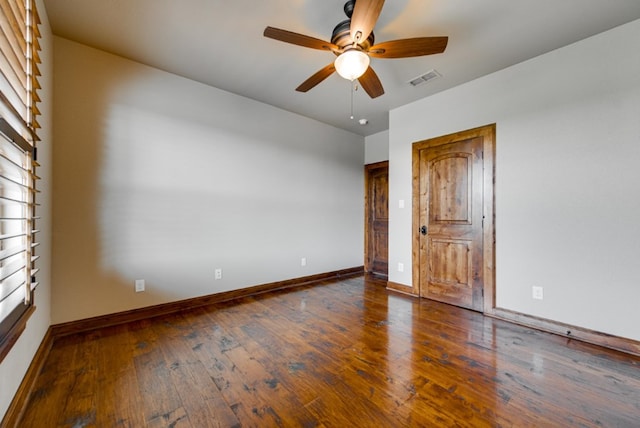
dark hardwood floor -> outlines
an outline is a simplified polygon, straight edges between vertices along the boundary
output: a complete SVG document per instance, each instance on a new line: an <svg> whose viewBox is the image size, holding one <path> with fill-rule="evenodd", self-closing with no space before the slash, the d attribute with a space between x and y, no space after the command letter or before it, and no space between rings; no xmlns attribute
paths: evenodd
<svg viewBox="0 0 640 428"><path fill-rule="evenodd" d="M20 427L379 427L497 427L601 427L640 427L640 359L620 353L488 318L468 310L388 292L381 283L359 277L291 290L275 292L57 339L40 375Z"/></svg>

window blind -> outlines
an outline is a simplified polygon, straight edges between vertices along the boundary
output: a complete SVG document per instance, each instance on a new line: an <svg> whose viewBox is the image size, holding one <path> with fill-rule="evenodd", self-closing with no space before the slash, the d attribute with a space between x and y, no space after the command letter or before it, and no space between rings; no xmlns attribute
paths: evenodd
<svg viewBox="0 0 640 428"><path fill-rule="evenodd" d="M38 284L36 279L38 258L37 251L37 174L36 148L39 111L37 105L40 100L38 95L40 70L38 17L34 0L0 0L0 360L4 357L26 324L26 320L35 308L34 301L34 291Z"/></svg>

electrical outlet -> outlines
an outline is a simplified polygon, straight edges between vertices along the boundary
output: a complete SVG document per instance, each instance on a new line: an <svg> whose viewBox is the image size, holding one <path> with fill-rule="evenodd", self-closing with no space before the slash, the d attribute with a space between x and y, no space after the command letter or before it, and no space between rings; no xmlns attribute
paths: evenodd
<svg viewBox="0 0 640 428"><path fill-rule="evenodd" d="M536 286L532 286L532 298L538 300L543 300L543 287Z"/></svg>
<svg viewBox="0 0 640 428"><path fill-rule="evenodd" d="M404 264L402 263L398 263L398 264L397 268L398 272L404 272Z"/></svg>
<svg viewBox="0 0 640 428"><path fill-rule="evenodd" d="M215 271L215 280L219 280L222 279L222 269L220 268L216 268Z"/></svg>
<svg viewBox="0 0 640 428"><path fill-rule="evenodd" d="M146 291L145 290L145 280L143 279L138 279L140 280L135 280L135 292L137 293Z"/></svg>
<svg viewBox="0 0 640 428"><path fill-rule="evenodd" d="M307 260L304 256L302 259L301 257L301 266L303 267L307 265Z"/></svg>

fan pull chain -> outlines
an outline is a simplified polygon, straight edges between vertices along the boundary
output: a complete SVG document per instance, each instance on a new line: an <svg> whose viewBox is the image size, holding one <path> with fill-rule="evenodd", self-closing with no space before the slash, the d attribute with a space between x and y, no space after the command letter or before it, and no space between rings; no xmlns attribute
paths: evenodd
<svg viewBox="0 0 640 428"><path fill-rule="evenodd" d="M352 83L351 98L351 102L350 119L353 120L354 118L354 94L358 89L357 81L353 79Z"/></svg>

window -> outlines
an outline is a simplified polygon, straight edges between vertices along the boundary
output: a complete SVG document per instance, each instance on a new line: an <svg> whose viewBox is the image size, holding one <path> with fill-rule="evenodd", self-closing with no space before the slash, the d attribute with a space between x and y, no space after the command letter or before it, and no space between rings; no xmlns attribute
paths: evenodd
<svg viewBox="0 0 640 428"><path fill-rule="evenodd" d="M38 102L39 50L39 20L35 6L35 0L1 0L0 5L0 362L25 328L27 319L35 309L34 291L37 286L37 235L36 170L38 165L36 159Z"/></svg>

